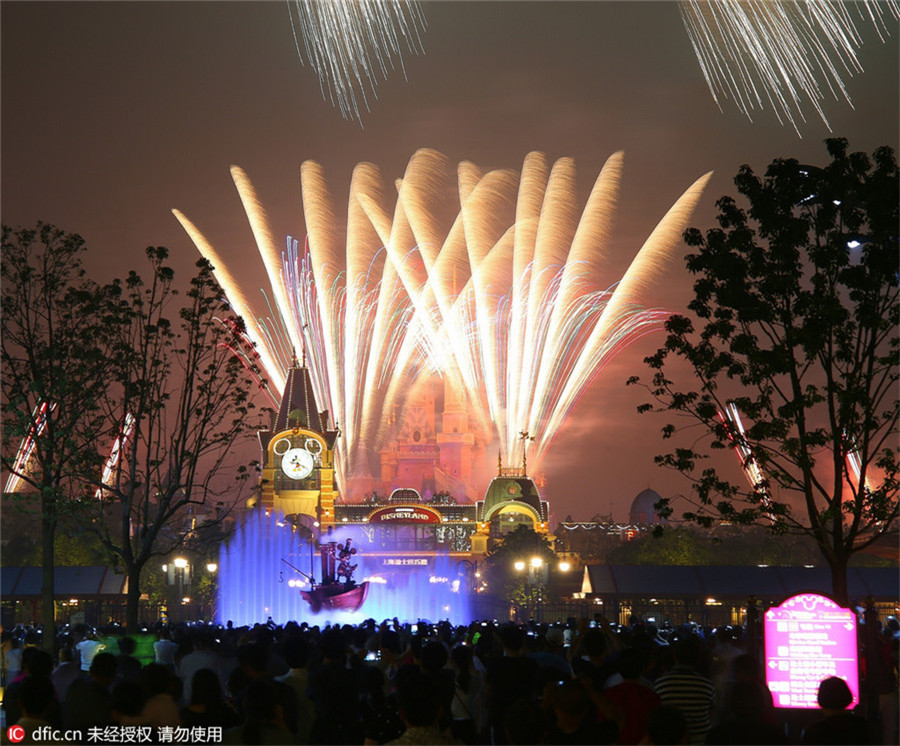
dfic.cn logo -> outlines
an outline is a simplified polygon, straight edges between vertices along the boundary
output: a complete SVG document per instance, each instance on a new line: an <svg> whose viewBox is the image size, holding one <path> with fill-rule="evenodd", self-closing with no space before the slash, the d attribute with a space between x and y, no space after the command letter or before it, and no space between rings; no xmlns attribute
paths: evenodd
<svg viewBox="0 0 900 746"><path fill-rule="evenodd" d="M25 739L25 731L23 727L19 725L13 725L8 728L7 735L11 743L19 743Z"/></svg>

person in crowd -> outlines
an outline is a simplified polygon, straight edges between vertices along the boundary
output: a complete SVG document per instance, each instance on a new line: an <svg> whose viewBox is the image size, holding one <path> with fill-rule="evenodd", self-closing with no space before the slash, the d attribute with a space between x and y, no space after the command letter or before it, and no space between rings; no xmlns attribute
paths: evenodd
<svg viewBox="0 0 900 746"><path fill-rule="evenodd" d="M174 656L179 646L171 638L171 633L168 627L163 627L158 634L158 639L153 643L154 657L154 662L167 666L173 671L175 670L175 663Z"/></svg>
<svg viewBox="0 0 900 746"><path fill-rule="evenodd" d="M547 730L544 741L548 744L564 745L569 744L615 744L619 728L614 720L597 721L597 715L587 688L578 680L570 680L556 685L551 694L550 699L553 717L553 722Z"/></svg>
<svg viewBox="0 0 900 746"><path fill-rule="evenodd" d="M588 628L580 638L575 657L572 661L572 667L575 677L580 679L589 686L592 691L601 692L605 687L607 679L614 675L618 671L612 658L608 654L608 646L607 635L601 628Z"/></svg>
<svg viewBox="0 0 900 746"><path fill-rule="evenodd" d="M104 644L98 640L96 634L93 629L82 625L76 625L76 635L82 639L75 646L79 656L81 670L86 673L89 672L94 658L98 653L104 651Z"/></svg>
<svg viewBox="0 0 900 746"><path fill-rule="evenodd" d="M275 680L292 688L297 702L296 712L298 743L307 744L315 715L313 704L308 695L309 677L308 665L311 653L310 645L307 639L296 632L283 641L283 656L289 671Z"/></svg>
<svg viewBox="0 0 900 746"><path fill-rule="evenodd" d="M900 640L897 635L898 622L896 618L888 617L879 635L876 660L876 678L879 696L879 717L881 729L881 743L887 745L897 744L900 740L900 701L898 697L898 669L900 662Z"/></svg>
<svg viewBox="0 0 900 746"><path fill-rule="evenodd" d="M622 682L604 690L604 694L622 713L621 727L616 742L618 744L639 744L646 734L646 724L650 713L662 704L659 695L641 679L647 666L649 653L646 649L626 648L617 655L616 663Z"/></svg>
<svg viewBox="0 0 900 746"><path fill-rule="evenodd" d="M117 658L117 669L116 680L121 681L126 680L136 682L140 680L142 668L142 664L135 656L136 647L137 647L135 639L129 636L124 636L117 639L117 647L119 651Z"/></svg>
<svg viewBox="0 0 900 746"><path fill-rule="evenodd" d="M334 627L322 632L319 638L319 653L322 661L310 671L309 694L315 708L315 716L310 737L313 744L324 744L362 743L364 736L359 715L359 704L357 695L359 670L358 657L348 661L346 641L340 629Z"/></svg>
<svg viewBox="0 0 900 746"><path fill-rule="evenodd" d="M711 728L706 737L706 744L723 746L733 744L742 744L762 746L772 744L788 744L784 731L766 720L770 703L770 698L765 687L754 681L737 681L732 685L724 720Z"/></svg>
<svg viewBox="0 0 900 746"><path fill-rule="evenodd" d="M6 716L6 722L15 723L24 715L19 699L20 690L29 680L37 678L49 681L52 689L52 681L51 677L53 665L52 657L48 652L36 647L25 647L22 658L22 675L5 690L3 702ZM62 720L62 713L54 690L52 700L42 711L41 717L50 722L57 728L61 726Z"/></svg>
<svg viewBox="0 0 900 746"><path fill-rule="evenodd" d="M687 725L690 744L703 744L711 725L711 719L715 704L715 689L712 681L699 672L704 652L702 641L696 635L688 634L677 641L673 647L675 664L669 672L660 676L655 683L655 689L663 704L677 707L683 714Z"/></svg>
<svg viewBox="0 0 900 746"><path fill-rule="evenodd" d="M226 731L223 740L223 744L238 744L242 745L265 744L274 746L295 743L294 738L284 723L283 713L274 682L266 678L258 678L250 682L242 699L242 710L243 720L242 724Z"/></svg>
<svg viewBox="0 0 900 746"><path fill-rule="evenodd" d="M77 662L74 647L69 644L64 644L59 653L59 663L51 674L51 679L53 683L59 703L64 706L67 691L71 683L82 676L79 663Z"/></svg>
<svg viewBox="0 0 900 746"><path fill-rule="evenodd" d="M671 705L661 705L651 712L648 717L645 736L641 743L650 746L682 746L691 742L687 721L681 709Z"/></svg>
<svg viewBox="0 0 900 746"><path fill-rule="evenodd" d="M24 739L18 743L30 744L43 743L44 741L38 738L35 731L44 727L58 728L59 723L52 723L49 714L52 707L56 704L54 688L49 676L30 676L24 678L16 692L18 710L22 713L14 723L24 729Z"/></svg>
<svg viewBox="0 0 900 746"><path fill-rule="evenodd" d="M107 652L101 652L94 655L87 678L79 678L72 683L66 693L66 704L64 714L65 729L80 729L86 732L87 728L95 726L101 727L112 724L111 711L111 688L115 678L117 666L116 656Z"/></svg>
<svg viewBox="0 0 900 746"><path fill-rule="evenodd" d="M15 634L4 631L3 635L2 650L2 684L6 687L20 676L22 668L21 662L23 651L23 647L22 640Z"/></svg>
<svg viewBox="0 0 900 746"><path fill-rule="evenodd" d="M221 662L220 657L213 648L214 640L211 632L203 631L194 637L194 647L192 651L184 655L177 664L177 672L182 682L183 688L181 705L189 704L191 697L191 686L195 672L206 667L220 675L221 683Z"/></svg>
<svg viewBox="0 0 900 746"><path fill-rule="evenodd" d="M395 695L386 694L385 676L379 667L367 665L360 668L359 674L361 719L364 731L364 746L374 746L378 744L384 744L401 736L406 727L401 717Z"/></svg>
<svg viewBox="0 0 900 746"><path fill-rule="evenodd" d="M133 726L143 726L147 724L142 715L146 699L143 687L140 682L132 679L124 679L114 683L111 694L111 719L116 725L124 727Z"/></svg>
<svg viewBox="0 0 900 746"><path fill-rule="evenodd" d="M435 677L426 672L409 669L409 673L401 673L398 685L399 711L406 728L401 736L388 742L389 746L438 746L444 744L455 744L459 743L439 727L442 705L442 694L441 689Z"/></svg>
<svg viewBox="0 0 900 746"><path fill-rule="evenodd" d="M497 640L502 648L502 656L490 658L487 667L484 691L488 715L487 722L494 744L505 744L505 732L503 727L506 710L518 701L531 701L536 699L536 685L539 668L537 662L527 656L525 647L526 633L520 626L507 624L500 627L497 633Z"/></svg>
<svg viewBox="0 0 900 746"><path fill-rule="evenodd" d="M183 726L188 727L200 726L204 727L219 726L226 729L238 725L239 720L236 713L227 705L217 674L210 669L201 669L195 672L191 686L191 702L180 711L180 719Z"/></svg>
<svg viewBox="0 0 900 746"><path fill-rule="evenodd" d="M521 700L508 707L504 717L503 728L506 743L512 746L532 746L537 743L544 743L543 736L547 728L547 723L544 710L531 701Z"/></svg>
<svg viewBox="0 0 900 746"><path fill-rule="evenodd" d="M550 667L555 669L564 677L569 677L573 675L572 667L565 654L564 641L564 631L559 627L554 626L549 628L536 639L536 649L528 654L530 658L534 659L540 667Z"/></svg>
<svg viewBox="0 0 900 746"><path fill-rule="evenodd" d="M454 683L454 693L450 708L451 718L451 735L468 746L475 743L481 728L480 696L482 687L481 676L474 667L472 647L461 644L452 649L450 657L455 676Z"/></svg>
<svg viewBox="0 0 900 746"><path fill-rule="evenodd" d="M145 700L141 715L145 725L149 725L157 728L165 726L176 727L181 725L178 703L181 693L181 685L179 680L171 674L163 664L150 663L141 670L140 682L144 690Z"/></svg>
<svg viewBox="0 0 900 746"><path fill-rule="evenodd" d="M849 687L843 679L832 676L820 682L817 694L817 701L825 717L810 725L803 734L802 743L808 745L832 745L836 744L859 745L871 743L867 721L847 709L854 699Z"/></svg>

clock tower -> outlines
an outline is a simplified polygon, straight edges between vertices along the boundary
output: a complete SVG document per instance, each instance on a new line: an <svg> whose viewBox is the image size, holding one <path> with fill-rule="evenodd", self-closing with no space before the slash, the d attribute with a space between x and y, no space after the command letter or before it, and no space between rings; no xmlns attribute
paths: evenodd
<svg viewBox="0 0 900 746"><path fill-rule="evenodd" d="M308 369L294 360L288 375L279 411L271 430L261 430L258 435L262 453L262 476L258 500L265 509L272 509L287 515L296 515L300 521L309 525L317 521L322 529L334 523L334 503L338 494L334 479L334 444L339 432L329 429L328 412L318 410Z"/></svg>

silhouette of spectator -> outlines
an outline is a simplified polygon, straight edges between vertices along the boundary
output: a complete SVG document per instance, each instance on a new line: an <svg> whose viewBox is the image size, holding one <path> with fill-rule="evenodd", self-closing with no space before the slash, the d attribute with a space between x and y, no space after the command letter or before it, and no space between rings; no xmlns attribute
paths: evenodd
<svg viewBox="0 0 900 746"><path fill-rule="evenodd" d="M683 714L687 725L690 744L703 744L711 725L711 717L715 703L715 691L712 681L699 673L698 669L702 662L703 654L702 641L694 635L689 635L677 641L673 647L675 664L669 672L656 679L655 688L663 704L677 707Z"/></svg>
<svg viewBox="0 0 900 746"><path fill-rule="evenodd" d="M175 665L174 656L179 646L171 638L171 631L167 628L162 628L158 634L158 640L153 643L154 657L154 662L167 666L174 671Z"/></svg>
<svg viewBox="0 0 900 746"><path fill-rule="evenodd" d="M76 679L81 678L82 674L79 663L77 662L74 648L70 644L66 644L59 650L59 665L52 671L51 676L58 700L62 706L64 705L68 688Z"/></svg>
<svg viewBox="0 0 900 746"><path fill-rule="evenodd" d="M866 720L847 710L853 699L852 694L846 682L838 677L829 677L820 682L817 697L818 704L826 716L809 726L803 734L802 744L829 745L837 744L856 745L870 743L868 724Z"/></svg>
<svg viewBox="0 0 900 746"><path fill-rule="evenodd" d="M161 664L152 663L144 667L141 673L141 683L146 697L141 716L144 720L144 724L156 727L167 726L176 727L181 725L178 703L181 694L180 683L170 672L167 667Z"/></svg>
<svg viewBox="0 0 900 746"><path fill-rule="evenodd" d="M535 699L537 675L539 670L537 662L525 655L525 633L522 628L512 624L505 624L498 630L497 637L503 649L503 655L489 660L485 680L485 692L488 709L488 724L495 744L505 743L504 723L506 710L515 703L522 700L530 701Z"/></svg>
<svg viewBox="0 0 900 746"><path fill-rule="evenodd" d="M391 745L401 745L422 746L459 743L439 728L438 723L442 708L442 693L435 677L424 672L410 670L409 674L401 673L398 682L398 694L400 715L407 728L402 735L387 743Z"/></svg>
<svg viewBox="0 0 900 746"><path fill-rule="evenodd" d="M136 682L140 680L142 665L138 659L134 656L137 645L133 637L126 637L118 638L117 645L119 652L117 659L117 672L116 677L117 681L127 680Z"/></svg>
<svg viewBox="0 0 900 746"><path fill-rule="evenodd" d="M377 667L368 665L361 668L359 676L361 715L365 736L364 745L371 746L382 744L399 737L404 731L406 726L401 718L395 697L385 695L385 674Z"/></svg>
<svg viewBox="0 0 900 746"><path fill-rule="evenodd" d="M47 652L35 647L25 647L22 658L22 676L16 681L10 684L4 695L4 708L6 712L6 722L11 724L17 722L23 715L23 711L19 702L19 691L26 681L32 678L42 678L52 682L51 677L53 665L51 655ZM51 704L41 716L57 727L61 726L62 714L54 692Z"/></svg>
<svg viewBox="0 0 900 746"><path fill-rule="evenodd" d="M107 652L100 652L93 657L88 678L76 679L67 690L64 722L66 729L81 729L86 731L88 727L111 725L111 699L110 690L115 678L117 665L116 656Z"/></svg>
<svg viewBox="0 0 900 746"><path fill-rule="evenodd" d="M24 678L16 692L17 702L21 715L14 723L25 729L25 738L23 743L43 743L36 739L34 731L42 727L51 725L48 713L55 704L55 692L49 676L35 676L29 675Z"/></svg>
<svg viewBox="0 0 900 746"><path fill-rule="evenodd" d="M94 658L98 653L104 651L104 644L98 640L93 630L82 625L77 625L75 633L83 637L75 646L80 658L80 667L83 672L89 672Z"/></svg>
<svg viewBox="0 0 900 746"><path fill-rule="evenodd" d="M307 693L309 682L308 664L311 652L309 642L297 632L286 638L283 645L283 653L285 662L289 669L288 673L275 679L292 688L296 698L296 734L300 743L309 743L309 737L315 715L313 704Z"/></svg>
<svg viewBox="0 0 900 746"><path fill-rule="evenodd" d="M264 678L257 678L248 686L243 699L243 724L225 732L223 744L293 744L295 740L284 723L282 707L279 702L275 682Z"/></svg>
<svg viewBox="0 0 900 746"><path fill-rule="evenodd" d="M555 722L546 730L545 743L561 745L572 744L614 744L618 733L618 726L613 720L597 721L596 712L587 689L580 681L572 680L557 685L551 694L550 701Z"/></svg>
<svg viewBox="0 0 900 746"><path fill-rule="evenodd" d="M662 705L650 713L647 720L646 735L641 743L651 746L679 746L689 743L689 733L686 719L680 708L670 705Z"/></svg>
<svg viewBox="0 0 900 746"><path fill-rule="evenodd" d="M180 716L182 725L186 727L200 726L204 727L215 726L220 726L226 729L239 725L239 719L234 711L229 708L225 701L217 673L209 669L200 669L194 673L191 689L191 700L188 706L181 709Z"/></svg>
<svg viewBox="0 0 900 746"><path fill-rule="evenodd" d="M706 743L724 746L734 744L756 745L760 746L772 744L786 744L787 740L784 732L771 722L767 722L767 708L769 701L768 692L758 683L751 681L738 681L732 685L725 720L707 733Z"/></svg>
<svg viewBox="0 0 900 746"><path fill-rule="evenodd" d="M137 726L146 724L141 715L145 701L144 689L138 681L128 680L123 680L114 684L111 697L111 718L119 726Z"/></svg>
<svg viewBox="0 0 900 746"><path fill-rule="evenodd" d="M479 699L482 687L481 680L474 666L472 648L466 645L458 645L451 650L452 665L455 672L454 693L450 708L451 716L451 732L454 737L466 744L474 744L480 727Z"/></svg>
<svg viewBox="0 0 900 746"><path fill-rule="evenodd" d="M532 702L522 700L510 706L506 711L503 724L503 729L506 741L511 746L526 746L538 743L543 743L543 736L547 727L546 721L543 711Z"/></svg>
<svg viewBox="0 0 900 746"><path fill-rule="evenodd" d="M310 672L309 694L316 712L310 736L311 742L317 744L338 744L361 743L364 738L359 716L357 669L348 667L347 645L340 629L333 627L323 632L319 639L319 648L322 658L321 664Z"/></svg>
<svg viewBox="0 0 900 746"><path fill-rule="evenodd" d="M622 714L622 722L616 744L639 744L646 733L646 723L650 712L660 706L661 702L659 695L649 686L640 680L647 663L647 651L642 651L632 648L626 648L620 652L616 659L616 665L623 681L616 685L605 689L603 693Z"/></svg>

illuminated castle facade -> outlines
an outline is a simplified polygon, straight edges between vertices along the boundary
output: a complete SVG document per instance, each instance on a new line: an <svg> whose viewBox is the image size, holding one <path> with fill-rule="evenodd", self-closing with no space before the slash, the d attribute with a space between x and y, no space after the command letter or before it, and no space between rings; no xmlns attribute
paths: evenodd
<svg viewBox="0 0 900 746"><path fill-rule="evenodd" d="M505 468L499 463L494 478L479 477L479 459L484 459L484 450L471 430L464 401L438 381L427 381L415 391L394 439L381 453L381 481L370 480L364 497L353 501L343 498L335 477L335 443L340 434L330 422L328 413L318 410L308 369L295 361L289 372L279 411L272 427L258 432L262 458L261 481L257 495L250 503L278 513L318 534L349 524L364 524L373 550L395 554L448 552L469 556L486 552L489 538L499 539L523 523L546 536L549 525L549 504L541 498L536 481L526 475L525 468ZM487 488L476 492L475 481L489 482Z"/></svg>

